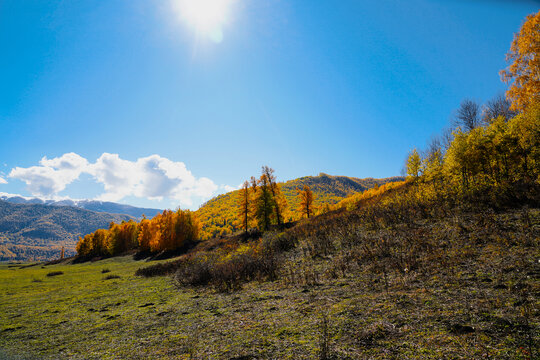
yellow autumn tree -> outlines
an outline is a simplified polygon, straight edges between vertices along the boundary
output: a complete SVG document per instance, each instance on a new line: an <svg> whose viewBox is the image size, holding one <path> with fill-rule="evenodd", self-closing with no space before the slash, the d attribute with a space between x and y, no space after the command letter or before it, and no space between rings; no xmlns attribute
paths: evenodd
<svg viewBox="0 0 540 360"><path fill-rule="evenodd" d="M519 32L515 34L510 50L506 57L507 61L511 63L508 68L500 72L502 80L506 83L510 83L511 85L506 94L508 99L512 101L512 110L524 111L534 102L538 103L540 100L540 10L539 13L528 15Z"/></svg>
<svg viewBox="0 0 540 360"><path fill-rule="evenodd" d="M419 177L421 169L422 161L421 157L416 149L413 149L409 155L406 162L406 171L407 175L415 179Z"/></svg>
<svg viewBox="0 0 540 360"><path fill-rule="evenodd" d="M139 247L141 251L147 252L151 250L151 246L150 245L152 241L153 236L157 234L157 229L152 221L144 217L139 224L140 232L139 230L138 239Z"/></svg>

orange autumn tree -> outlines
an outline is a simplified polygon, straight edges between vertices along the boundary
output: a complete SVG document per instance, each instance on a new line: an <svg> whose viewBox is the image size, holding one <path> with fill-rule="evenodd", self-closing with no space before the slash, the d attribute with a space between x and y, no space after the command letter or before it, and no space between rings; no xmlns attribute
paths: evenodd
<svg viewBox="0 0 540 360"><path fill-rule="evenodd" d="M150 252L171 251L180 248L187 242L198 240L200 225L196 217L190 210L179 210L175 211L167 210L151 219L144 218L138 223L132 220L119 224L111 223L108 230L100 229L79 239L76 249L79 256L115 256L134 249L141 251Z"/></svg>
<svg viewBox="0 0 540 360"><path fill-rule="evenodd" d="M158 240L160 237L159 227L157 226L157 222L151 220L144 217L139 224L140 231L138 237L139 249L144 252L150 252L152 247L151 244L155 244L158 243Z"/></svg>
<svg viewBox="0 0 540 360"><path fill-rule="evenodd" d="M109 235L108 230L102 229L98 229L93 233L85 235L83 238L79 237L79 241L76 246L76 250L79 255L88 256L107 256L111 255L110 250L110 239Z"/></svg>
<svg viewBox="0 0 540 360"><path fill-rule="evenodd" d="M505 58L511 63L507 69L500 71L501 79L506 83L512 83L506 94L508 99L512 101L512 110L523 111L529 108L531 104L540 102L540 12L527 16L526 20L523 24L519 32L515 34L510 50Z"/></svg>
<svg viewBox="0 0 540 360"><path fill-rule="evenodd" d="M176 217L174 225L175 227L175 243L173 243L173 247L177 248L182 246L188 242L195 241L199 238L199 234L201 226L199 221L192 211L186 210L178 210L176 213Z"/></svg>
<svg viewBox="0 0 540 360"><path fill-rule="evenodd" d="M304 185L302 190L297 188L298 197L300 198L300 202L298 210L301 214L309 218L313 215L314 211L314 195L308 185Z"/></svg>

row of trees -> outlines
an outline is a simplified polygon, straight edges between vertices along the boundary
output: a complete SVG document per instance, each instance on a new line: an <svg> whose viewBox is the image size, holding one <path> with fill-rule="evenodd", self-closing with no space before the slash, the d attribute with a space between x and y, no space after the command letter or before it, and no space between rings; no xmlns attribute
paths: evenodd
<svg viewBox="0 0 540 360"><path fill-rule="evenodd" d="M240 189L238 197L238 218L243 230L247 231L251 224L255 224L260 230L265 231L269 229L272 224L283 225L288 205L274 174L274 170L267 166L263 166L261 175L259 179L252 177L250 181L245 181ZM303 189L297 189L297 193L300 200L299 211L302 215L308 218L312 216L315 210L313 193L307 185L304 185Z"/></svg>
<svg viewBox="0 0 540 360"><path fill-rule="evenodd" d="M132 220L119 224L111 223L108 229L100 229L79 239L76 249L79 256L115 256L134 249L147 252L158 252L178 249L187 242L197 240L200 227L198 220L190 210L180 210L174 211L166 210L151 219L144 218L138 223Z"/></svg>
<svg viewBox="0 0 540 360"><path fill-rule="evenodd" d="M508 69L501 71L502 80L511 84L506 97L500 96L482 106L471 100L464 100L456 113L452 130L445 131L441 137L435 139L422 154L415 149L409 153L406 163L406 171L408 176L414 179L420 179L437 185L450 184L464 191L474 191L492 187L498 187L517 182L540 183L540 12L528 16L519 33L516 34L507 58L513 62Z"/></svg>
<svg viewBox="0 0 540 360"><path fill-rule="evenodd" d="M540 106L537 105L510 119L500 116L494 119L487 125L476 127L468 131L458 127L453 133L452 138L447 147L431 147L422 155L415 149L408 155L406 167L408 176L414 178L420 178L429 182L441 183L447 181L463 190L477 190L491 186L500 186L506 183L514 183L520 181L535 181L540 174Z"/></svg>

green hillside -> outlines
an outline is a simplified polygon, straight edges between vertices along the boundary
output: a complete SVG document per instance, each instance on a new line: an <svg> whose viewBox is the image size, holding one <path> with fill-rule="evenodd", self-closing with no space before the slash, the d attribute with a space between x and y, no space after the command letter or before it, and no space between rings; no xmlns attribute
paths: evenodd
<svg viewBox="0 0 540 360"><path fill-rule="evenodd" d="M376 185L382 185L389 182L401 181L405 178L399 177L395 177L379 179L369 178L362 179L353 177L341 176L333 176L321 173L317 176L307 176L281 183L281 189L288 203L288 208L284 218L287 220L297 220L300 216L297 210L299 201L297 197L296 189L301 188L305 185L308 185L316 196L315 201L316 206L320 207L326 204L334 204L351 195L373 187ZM231 233L238 230L237 213L237 208L238 190L215 197L204 204L195 212L202 224L202 231L201 235L202 239L206 239Z"/></svg>

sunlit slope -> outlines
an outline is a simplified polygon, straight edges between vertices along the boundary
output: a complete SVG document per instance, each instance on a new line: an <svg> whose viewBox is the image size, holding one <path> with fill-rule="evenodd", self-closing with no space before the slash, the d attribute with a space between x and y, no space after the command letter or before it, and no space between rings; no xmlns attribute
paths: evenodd
<svg viewBox="0 0 540 360"><path fill-rule="evenodd" d="M389 182L402 181L403 177L395 177L380 179L367 178L363 179L344 176L333 176L322 173L317 176L307 176L281 183L281 188L288 204L288 208L285 217L287 221L298 219L300 215L297 210L299 202L297 195L296 189L301 188L305 185L309 186L315 195L315 202L316 206L320 207L326 204L334 204L351 195L373 187L376 185L382 185ZM234 232L238 229L237 212L238 190L215 197L204 204L195 212L203 225L201 236L204 239Z"/></svg>

